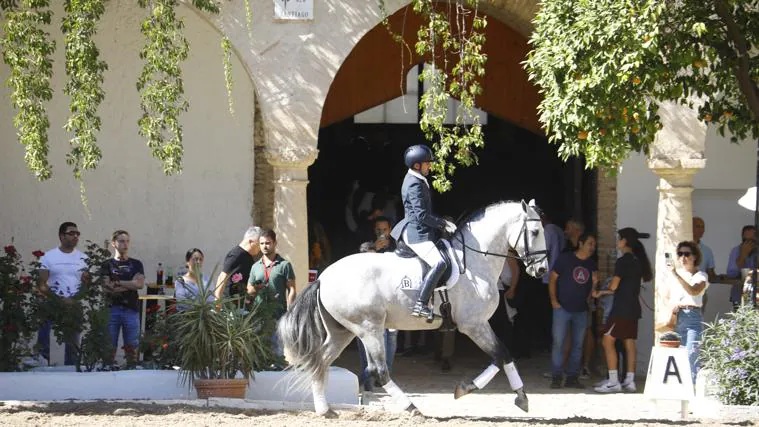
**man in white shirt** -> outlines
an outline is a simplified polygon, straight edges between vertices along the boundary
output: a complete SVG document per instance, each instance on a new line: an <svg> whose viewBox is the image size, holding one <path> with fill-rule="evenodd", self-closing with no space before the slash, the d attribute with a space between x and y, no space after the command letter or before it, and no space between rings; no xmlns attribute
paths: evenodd
<svg viewBox="0 0 759 427"><path fill-rule="evenodd" d="M65 222L59 226L59 234L60 246L48 251L41 257L38 284L38 289L41 294L49 298L60 298L64 304L74 304L73 296L78 293L80 286L86 275L86 255L76 249L80 234L76 224L72 222ZM41 350L41 355L49 361L50 357L50 339L51 321L47 320L42 326L38 333L38 346ZM71 342L65 344L65 365L73 365L76 361L76 344L79 340L78 333Z"/></svg>

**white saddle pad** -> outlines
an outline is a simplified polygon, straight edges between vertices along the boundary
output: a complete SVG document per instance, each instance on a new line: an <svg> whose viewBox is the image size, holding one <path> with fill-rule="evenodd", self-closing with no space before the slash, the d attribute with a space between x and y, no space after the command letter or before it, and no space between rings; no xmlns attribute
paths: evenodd
<svg viewBox="0 0 759 427"><path fill-rule="evenodd" d="M410 258L408 259L403 259L403 268L398 268L394 274L393 283L396 283L397 289L410 293L416 293L420 290L423 279L423 272L422 261L418 258ZM444 286L439 286L435 289L450 289L456 285L460 276L458 260L453 249L448 241L443 241L447 248L447 252L452 265L450 276Z"/></svg>

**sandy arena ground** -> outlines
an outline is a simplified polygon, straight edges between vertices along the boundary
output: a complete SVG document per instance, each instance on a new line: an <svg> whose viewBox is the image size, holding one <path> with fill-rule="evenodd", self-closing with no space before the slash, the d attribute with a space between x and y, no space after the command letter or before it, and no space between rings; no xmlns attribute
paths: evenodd
<svg viewBox="0 0 759 427"><path fill-rule="evenodd" d="M729 415L719 421L694 419L692 415L685 421L679 419L679 402L653 403L643 396L644 380L638 381L638 392L630 394L598 395L588 386L599 379L595 377L584 382L588 387L584 390L553 390L548 387L550 380L542 377L549 365L547 353L517 362L530 398L530 414L525 414L513 405L514 394L509 391L505 375L499 374L485 389L457 400L453 400L453 389L458 381L475 377L489 362L486 356L459 339L452 371L443 373L431 354L396 358L393 377L425 416L410 416L405 413L394 412L388 396L380 391L364 396L364 409L338 411L338 418L326 420L309 411L295 412L270 412L245 409L125 402L66 402L34 405L0 402L0 426L183 426L250 425L280 427L295 427L324 425L385 427L400 426L484 426L499 425L526 426L531 425L596 426L722 425L759 426L759 416ZM354 349L350 348L335 364L357 372L358 359Z"/></svg>

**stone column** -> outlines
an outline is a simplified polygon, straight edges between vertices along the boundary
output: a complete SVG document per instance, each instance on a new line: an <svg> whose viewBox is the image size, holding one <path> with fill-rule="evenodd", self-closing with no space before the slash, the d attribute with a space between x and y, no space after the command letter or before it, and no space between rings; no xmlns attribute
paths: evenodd
<svg viewBox="0 0 759 427"><path fill-rule="evenodd" d="M663 103L659 111L664 127L657 135L649 155L648 167L660 178L658 189L659 193L657 220L656 253L652 264L655 271L654 294L655 302L654 325L665 323L670 316L673 307L669 299L670 292L677 284L666 266L665 253L670 253L674 263L676 255L676 245L682 240L692 240L692 196L694 175L706 166L705 151L706 125L698 120L696 111L681 105L672 103Z"/></svg>
<svg viewBox="0 0 759 427"><path fill-rule="evenodd" d="M668 320L671 313L672 306L669 300L670 292L677 284L666 266L665 253L671 253L673 263L676 261L676 247L679 242L685 240L692 240L692 194L693 188L692 184L694 175L705 166L705 160L684 162L687 164L676 167L671 167L663 162L651 160L648 165L660 179L658 187L659 195L657 221L656 248L654 268L655 272L655 305L654 324L657 325Z"/></svg>
<svg viewBox="0 0 759 427"><path fill-rule="evenodd" d="M300 292L308 283L308 264L309 260L308 247L308 219L307 198L308 168L314 161L316 157L316 150L308 155L297 159L285 159L270 152L266 153L266 160L273 166L274 200L272 208L273 214L273 228L277 234L277 252L292 263L295 271L297 292Z"/></svg>

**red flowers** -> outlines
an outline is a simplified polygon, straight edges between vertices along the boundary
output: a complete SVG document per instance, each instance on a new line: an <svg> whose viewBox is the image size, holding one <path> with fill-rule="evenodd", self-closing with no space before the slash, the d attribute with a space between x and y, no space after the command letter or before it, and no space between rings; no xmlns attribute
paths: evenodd
<svg viewBox="0 0 759 427"><path fill-rule="evenodd" d="M37 258L42 258L40 257L44 256L45 252L44 252L40 250L36 250L31 254Z"/></svg>
<svg viewBox="0 0 759 427"><path fill-rule="evenodd" d="M7 245L9 246L5 246L4 249L5 253L11 256L15 256L17 253L15 246L11 245Z"/></svg>

